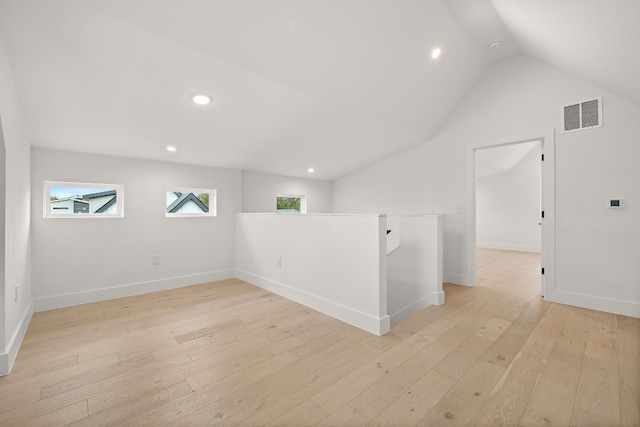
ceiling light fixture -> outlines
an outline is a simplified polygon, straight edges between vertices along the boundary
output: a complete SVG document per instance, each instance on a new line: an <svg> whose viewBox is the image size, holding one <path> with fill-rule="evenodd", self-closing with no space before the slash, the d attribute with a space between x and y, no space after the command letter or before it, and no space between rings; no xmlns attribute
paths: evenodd
<svg viewBox="0 0 640 427"><path fill-rule="evenodd" d="M501 46L502 42L500 39L495 39L497 40L493 40L488 43L488 47L492 49L495 49Z"/></svg>
<svg viewBox="0 0 640 427"><path fill-rule="evenodd" d="M168 152L176 152L176 150L177 150L175 146L167 146L166 149Z"/></svg>
<svg viewBox="0 0 640 427"><path fill-rule="evenodd" d="M198 105L203 105L201 106L207 105L211 103L211 97L205 94L196 94L191 97L191 98L194 103Z"/></svg>
<svg viewBox="0 0 640 427"><path fill-rule="evenodd" d="M431 56L434 60L439 58L442 52L441 48L437 47L438 48L434 48L431 52Z"/></svg>
<svg viewBox="0 0 640 427"><path fill-rule="evenodd" d="M313 173L315 171L314 168L309 168L308 171L309 173Z"/></svg>

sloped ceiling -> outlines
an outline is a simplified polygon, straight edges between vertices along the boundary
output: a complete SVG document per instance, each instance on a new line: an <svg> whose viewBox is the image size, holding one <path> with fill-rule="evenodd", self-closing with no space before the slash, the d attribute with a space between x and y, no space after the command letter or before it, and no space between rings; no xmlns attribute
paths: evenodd
<svg viewBox="0 0 640 427"><path fill-rule="evenodd" d="M441 124L491 63L522 52L593 81L640 104L639 86L628 87L632 75L640 75L637 59L617 59L616 68L633 63L623 71L583 70L595 61L569 51L585 38L552 44L547 29L558 36L570 21L573 35L592 27L591 16L603 11L607 0L586 2L581 15L557 5L573 1L472 0L0 0L0 40L9 62L33 146L247 170L331 180L431 139ZM624 14L622 36L616 32L605 34L609 43L635 37L632 46L637 47L637 2L619 0L635 18ZM190 95L201 91L213 96L213 104L201 108L190 102ZM441 46L444 54L436 62L430 58L431 48ZM505 41L499 50L489 48L487 43L496 37ZM545 17L545 10L561 15L551 20ZM174 154L164 150L169 144L178 147ZM541 46L550 44L554 51L541 51ZM612 56L598 51L593 54L602 58ZM310 166L317 170L312 176L306 172ZM620 32L620 23L610 25Z"/></svg>
<svg viewBox="0 0 640 427"><path fill-rule="evenodd" d="M498 174L508 172L518 164L535 148L540 144L540 141L531 141L533 142L520 143L482 149L475 151L475 165L476 179L479 179Z"/></svg>
<svg viewBox="0 0 640 427"><path fill-rule="evenodd" d="M640 107L640 85L637 80L640 75L640 0L491 0L498 14L523 53L560 70L596 85Z"/></svg>

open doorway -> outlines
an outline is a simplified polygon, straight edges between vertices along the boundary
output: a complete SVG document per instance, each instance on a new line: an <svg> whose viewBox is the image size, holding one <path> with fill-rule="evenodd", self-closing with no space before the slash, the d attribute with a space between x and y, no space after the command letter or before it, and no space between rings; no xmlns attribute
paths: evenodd
<svg viewBox="0 0 640 427"><path fill-rule="evenodd" d="M492 147L475 150L476 197L476 279L478 286L487 287L530 299L541 293L541 140Z"/></svg>
<svg viewBox="0 0 640 427"><path fill-rule="evenodd" d="M493 245L496 250L504 249L524 251L540 249L541 277L539 291L544 296L546 287L554 284L554 172L554 136L553 131L532 134L472 143L467 146L467 260L468 283L471 286L477 286L477 243L486 246ZM519 163L518 156L524 158L528 155L537 157L540 167L539 197L533 196L538 200L528 200L535 204L539 203L539 211L522 220L531 222L521 236L505 235L514 231L496 230L505 218L483 218L494 230L493 239L484 229L478 238L477 186L476 175L488 174L497 169L509 170ZM517 191L517 182L502 182L503 190ZM505 146L505 151L487 151ZM496 203L490 199L481 203ZM510 206L514 209L519 209L523 207ZM491 240L502 240L502 242L490 241Z"/></svg>

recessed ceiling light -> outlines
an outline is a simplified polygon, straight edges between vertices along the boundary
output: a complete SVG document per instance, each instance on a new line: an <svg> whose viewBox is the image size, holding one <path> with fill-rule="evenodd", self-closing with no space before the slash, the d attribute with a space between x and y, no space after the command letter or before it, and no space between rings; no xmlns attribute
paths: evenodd
<svg viewBox="0 0 640 427"><path fill-rule="evenodd" d="M166 149L169 152L175 152L177 150L175 146L167 146Z"/></svg>
<svg viewBox="0 0 640 427"><path fill-rule="evenodd" d="M495 49L501 46L502 41L499 39L495 39L497 40L490 41L488 44L489 48L494 49Z"/></svg>
<svg viewBox="0 0 640 427"><path fill-rule="evenodd" d="M191 97L193 102L199 105L207 105L211 103L211 97L205 94L196 94Z"/></svg>
<svg viewBox="0 0 640 427"><path fill-rule="evenodd" d="M309 168L308 171L309 173L313 173L315 171L314 168Z"/></svg>
<svg viewBox="0 0 640 427"><path fill-rule="evenodd" d="M442 52L441 48L437 47L438 48L434 48L431 52L431 56L434 60L439 58Z"/></svg>

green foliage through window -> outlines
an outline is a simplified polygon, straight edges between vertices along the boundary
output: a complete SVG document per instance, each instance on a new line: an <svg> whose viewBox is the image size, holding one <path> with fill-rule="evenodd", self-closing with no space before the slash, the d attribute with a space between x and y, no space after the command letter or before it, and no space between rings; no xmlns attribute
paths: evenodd
<svg viewBox="0 0 640 427"><path fill-rule="evenodd" d="M301 213L301 197L277 197L277 212L286 213Z"/></svg>
<svg viewBox="0 0 640 427"><path fill-rule="evenodd" d="M209 193L207 192L203 193L201 193L197 194L197 198L208 208L209 206Z"/></svg>
<svg viewBox="0 0 640 427"><path fill-rule="evenodd" d="M166 195L165 215L169 217L200 216L216 216L216 189L175 188L167 190Z"/></svg>

